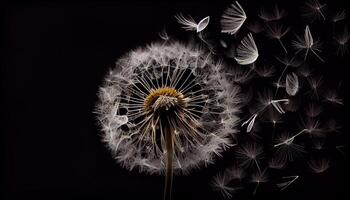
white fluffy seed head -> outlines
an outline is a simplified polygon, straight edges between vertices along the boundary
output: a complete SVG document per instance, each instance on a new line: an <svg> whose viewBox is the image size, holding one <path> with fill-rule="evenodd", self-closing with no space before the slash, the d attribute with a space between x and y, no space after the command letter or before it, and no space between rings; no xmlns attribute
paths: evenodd
<svg viewBox="0 0 350 200"><path fill-rule="evenodd" d="M117 61L117 66L106 75L105 80L99 92L99 102L96 110L100 124L104 133L103 138L119 163L130 171L135 168L148 173L164 173L166 153L163 133L161 132L164 121L173 130L174 152L173 167L176 173L184 173L203 164L212 163L213 159L228 147L232 145L234 135L237 131L236 127L239 119L237 115L239 113L242 100L238 86L229 82L221 65L214 61L204 50L191 45L186 46L177 42L164 45L157 43L129 52Z"/></svg>

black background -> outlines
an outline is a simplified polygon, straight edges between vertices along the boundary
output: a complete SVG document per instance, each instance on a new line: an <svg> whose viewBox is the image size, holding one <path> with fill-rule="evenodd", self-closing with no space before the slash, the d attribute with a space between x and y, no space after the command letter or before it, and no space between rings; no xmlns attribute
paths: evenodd
<svg viewBox="0 0 350 200"><path fill-rule="evenodd" d="M4 62L1 70L3 115L1 144L2 174L2 189L4 199L26 199L30 197L42 199L82 198L103 199L162 199L163 177L145 175L123 169L114 161L108 150L101 141L99 128L93 111L97 98L96 94L106 72L123 53L135 48L159 39L158 34L164 26L178 38L183 40L187 37L176 23L173 16L179 12L188 13L199 18L209 15L218 17L225 7L229 5L230 1L206 3L200 2L150 2L146 3L133 1L113 2L97 2L89 1L84 3L34 2L29 3L21 2L9 3L2 5L2 33L1 42L5 52L1 56ZM255 199L344 199L346 179L344 160L320 176L311 175L301 180L286 192L258 193ZM211 166L206 169L199 170L188 176L176 176L174 182L174 199L220 199L219 194L211 191L208 182L216 167ZM328 69L323 69L335 82L346 78L345 69L339 66L348 65L348 58L338 60ZM297 9L297 1L293 0L278 3L291 10ZM345 2L333 0L331 4L345 9ZM267 1L255 0L262 5Z"/></svg>

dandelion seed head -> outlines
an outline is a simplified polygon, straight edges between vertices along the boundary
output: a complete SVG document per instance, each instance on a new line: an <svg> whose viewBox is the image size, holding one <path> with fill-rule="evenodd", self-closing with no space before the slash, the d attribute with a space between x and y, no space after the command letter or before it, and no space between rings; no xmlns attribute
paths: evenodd
<svg viewBox="0 0 350 200"><path fill-rule="evenodd" d="M150 173L163 173L165 167L166 149L164 127L169 127L174 145L174 157L172 165L176 173L187 173L188 170L214 162L215 156L220 156L222 151L233 145L233 137L237 130L236 126L239 120L240 105L242 100L240 96L240 90L238 86L229 82L221 65L212 59L210 54L201 49L191 45L186 46L178 42L174 42L166 45L157 43L131 51L117 61L116 67L107 74L99 93L99 100L96 110L100 124L104 133L103 138L119 163L124 167L130 170L135 169Z"/></svg>

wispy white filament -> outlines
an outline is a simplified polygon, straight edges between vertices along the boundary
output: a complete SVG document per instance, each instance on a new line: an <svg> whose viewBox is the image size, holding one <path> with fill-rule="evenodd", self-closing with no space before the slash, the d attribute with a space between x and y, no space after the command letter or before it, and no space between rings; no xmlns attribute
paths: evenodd
<svg viewBox="0 0 350 200"><path fill-rule="evenodd" d="M259 55L258 50L253 37L251 33L250 33L245 37L244 37L240 44L237 48L236 51L236 55L234 58L237 62L238 64L242 65L246 65L254 63L257 59Z"/></svg>
<svg viewBox="0 0 350 200"><path fill-rule="evenodd" d="M232 3L229 8L226 9L223 14L220 22L221 24L221 32L230 34L234 34L238 32L238 31L242 26L245 21L246 21L247 17L245 12L242 7L238 2L239 1L235 1L235 3Z"/></svg>

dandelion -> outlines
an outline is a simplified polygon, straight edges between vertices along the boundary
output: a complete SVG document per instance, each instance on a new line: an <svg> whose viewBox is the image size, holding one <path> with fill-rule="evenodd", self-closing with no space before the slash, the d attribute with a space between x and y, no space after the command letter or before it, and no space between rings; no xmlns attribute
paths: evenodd
<svg viewBox="0 0 350 200"><path fill-rule="evenodd" d="M182 24L184 29L190 31L195 31L198 33L202 31L208 26L210 19L210 17L208 16L204 18L198 23L196 23L194 19L190 16L187 17L183 16L181 13L175 16L175 17L178 22L178 23Z"/></svg>
<svg viewBox="0 0 350 200"><path fill-rule="evenodd" d="M96 110L100 124L104 132L104 140L108 145L118 162L124 167L130 170L137 168L141 171L152 173L164 173L166 179L164 199L170 198L173 173L184 173L203 164L212 162L214 156L225 150L232 143L231 136L238 131L235 127L239 119L237 115L240 105L239 90L237 86L227 82L220 64L213 61L210 54L191 45L187 46L175 42L171 44L163 45L157 43L144 48L140 48L127 54L117 61L117 67L109 72L99 93L99 102Z"/></svg>
<svg viewBox="0 0 350 200"><path fill-rule="evenodd" d="M311 51L321 62L325 62L324 61L316 52L320 52L321 51L320 47L320 43L318 41L314 41L311 32L309 28L309 26L306 26L303 39L297 36L297 41L293 41L293 43L292 43L295 49L297 50L295 54L297 54L302 51L305 51L304 60L305 61L308 55L309 51Z"/></svg>
<svg viewBox="0 0 350 200"><path fill-rule="evenodd" d="M245 37L244 37L240 44L238 46L236 50L236 55L234 58L237 62L238 64L243 65L248 65L254 63L257 59L259 55L258 50L253 37L251 33L250 33Z"/></svg>
<svg viewBox="0 0 350 200"><path fill-rule="evenodd" d="M327 170L329 167L330 162L329 159L325 158L320 158L322 159L313 159L310 161L308 163L309 166L314 173L321 173Z"/></svg>
<svg viewBox="0 0 350 200"><path fill-rule="evenodd" d="M239 1L235 1L235 3L232 3L229 8L226 9L223 14L220 22L221 24L221 32L223 33L227 33L232 35L238 32L238 31L242 26L245 21L246 21L247 17L245 12L242 7L238 2Z"/></svg>
<svg viewBox="0 0 350 200"><path fill-rule="evenodd" d="M286 92L291 96L295 96L299 89L299 83L298 76L294 73L292 72L291 74L287 74L286 79Z"/></svg>
<svg viewBox="0 0 350 200"><path fill-rule="evenodd" d="M281 191L287 188L288 187L298 179L300 177L298 175L294 176L285 176L281 178L286 182L279 183L278 182L277 187L280 188L280 192Z"/></svg>
<svg viewBox="0 0 350 200"><path fill-rule="evenodd" d="M345 27L343 31L335 36L334 38L337 43L338 47L337 48L337 55L343 56L348 53L348 43L350 38L350 34L347 27Z"/></svg>
<svg viewBox="0 0 350 200"><path fill-rule="evenodd" d="M305 17L309 18L312 21L316 21L314 20L319 19L321 18L324 20L326 20L326 18L324 14L324 10L326 6L326 4L322 4L317 0L308 0L306 3L305 8L304 6L302 10L303 14L301 14Z"/></svg>

